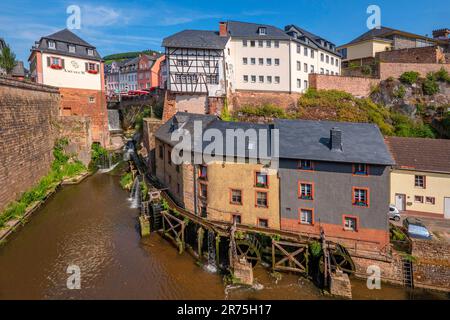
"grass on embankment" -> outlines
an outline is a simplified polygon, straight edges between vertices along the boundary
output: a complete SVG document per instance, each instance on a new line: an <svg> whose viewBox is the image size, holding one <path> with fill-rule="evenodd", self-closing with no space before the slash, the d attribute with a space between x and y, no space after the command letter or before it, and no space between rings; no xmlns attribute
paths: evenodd
<svg viewBox="0 0 450 320"><path fill-rule="evenodd" d="M0 229L4 227L8 221L15 219L22 219L28 208L40 201L44 200L50 191L54 190L63 180L72 178L81 174L82 173L87 171L87 168L78 160L64 151L64 147L69 143L66 139L61 139L56 142L53 150L54 160L51 166L50 172L40 180L38 184L31 189L23 193L20 199L9 204L4 211L0 213Z"/></svg>

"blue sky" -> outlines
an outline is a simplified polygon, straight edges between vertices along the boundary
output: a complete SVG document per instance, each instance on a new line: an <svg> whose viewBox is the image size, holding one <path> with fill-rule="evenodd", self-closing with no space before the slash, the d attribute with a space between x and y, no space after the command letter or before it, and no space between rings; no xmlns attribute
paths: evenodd
<svg viewBox="0 0 450 320"><path fill-rule="evenodd" d="M367 7L372 4L380 5L382 25L400 29L423 35L430 34L433 29L449 27L450 6L444 6L445 1L389 0L326 0L322 1L314 0L278 1L272 0L211 0L133 1L105 0L101 1L9 0L2 0L0 15L0 35L9 43L19 59L26 61L32 44L41 37L65 28L68 15L65 9L70 5L78 5L81 9L81 30L75 30L77 34L95 46L102 56L113 53L149 49L160 50L161 41L164 37L184 29L205 29L214 30L218 29L218 22L222 20L236 20L271 24L282 28L288 24L296 24L339 45L349 41L366 31Z"/></svg>

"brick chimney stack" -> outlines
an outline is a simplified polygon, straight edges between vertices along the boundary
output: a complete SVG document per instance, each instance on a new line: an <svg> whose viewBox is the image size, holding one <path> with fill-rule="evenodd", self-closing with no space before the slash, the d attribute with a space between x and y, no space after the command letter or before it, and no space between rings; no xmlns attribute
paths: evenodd
<svg viewBox="0 0 450 320"><path fill-rule="evenodd" d="M219 35L222 37L226 37L228 36L227 23L225 22L219 22Z"/></svg>
<svg viewBox="0 0 450 320"><path fill-rule="evenodd" d="M448 39L450 34L450 29L446 28L443 29L433 30L432 34L434 39Z"/></svg>

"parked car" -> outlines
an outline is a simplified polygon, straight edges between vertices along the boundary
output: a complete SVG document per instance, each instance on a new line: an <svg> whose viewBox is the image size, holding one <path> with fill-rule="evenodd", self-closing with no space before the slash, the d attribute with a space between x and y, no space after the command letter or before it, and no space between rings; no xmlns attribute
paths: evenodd
<svg viewBox="0 0 450 320"><path fill-rule="evenodd" d="M428 240L432 239L432 235L427 228L420 219L411 217L407 217L403 222L403 225L406 230L411 238L424 239Z"/></svg>
<svg viewBox="0 0 450 320"><path fill-rule="evenodd" d="M389 219L397 221L400 221L400 217L401 218L399 210L393 205L389 205L389 211L388 215Z"/></svg>

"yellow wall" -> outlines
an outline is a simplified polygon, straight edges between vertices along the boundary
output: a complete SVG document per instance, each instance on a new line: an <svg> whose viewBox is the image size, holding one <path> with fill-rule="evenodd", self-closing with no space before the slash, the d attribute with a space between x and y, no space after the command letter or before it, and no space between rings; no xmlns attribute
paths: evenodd
<svg viewBox="0 0 450 320"><path fill-rule="evenodd" d="M406 195L406 210L443 214L444 212L444 197L450 197L450 174L442 174L416 171L398 170L393 170L391 173L391 203L395 205L395 194L397 193ZM426 184L425 189L415 187L414 184L415 175L422 175L426 176ZM425 203L425 197L427 196L435 197L435 205ZM424 204L414 202L414 197L415 195L424 197ZM408 205L409 202L412 205Z"/></svg>
<svg viewBox="0 0 450 320"><path fill-rule="evenodd" d="M208 219L232 222L232 214L241 214L241 224L253 225L257 225L258 218L268 219L269 224L269 228L280 229L279 206L279 183L277 175L269 175L269 186L267 189L254 187L255 177L255 171L261 170L262 165L255 164L233 163L227 163L224 165L216 163L208 165L207 170L208 198L207 203ZM255 207L256 195L257 190L268 191L268 208L261 208ZM230 204L230 189L242 189L242 205L238 205Z"/></svg>
<svg viewBox="0 0 450 320"><path fill-rule="evenodd" d="M386 47L392 48L390 43L382 41L370 40L372 41L366 41L355 44L354 45L346 46L347 50L347 58L344 60L351 60L370 57L375 57L375 53L382 51L386 51Z"/></svg>

